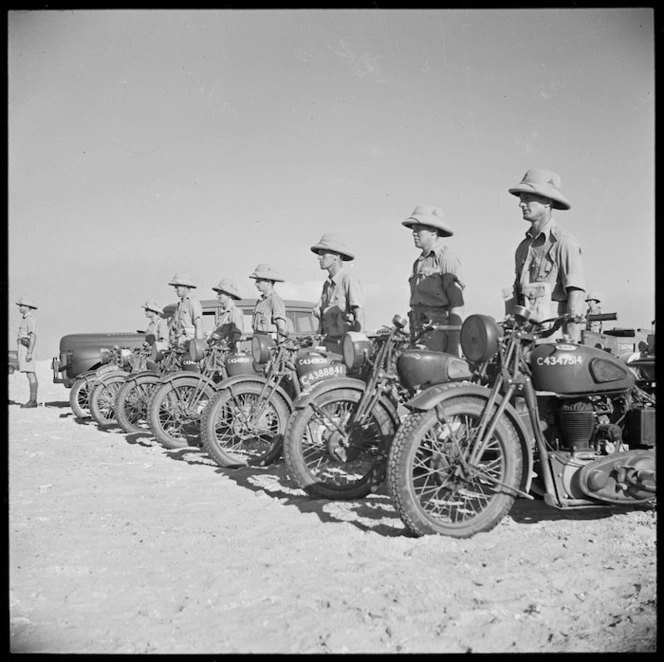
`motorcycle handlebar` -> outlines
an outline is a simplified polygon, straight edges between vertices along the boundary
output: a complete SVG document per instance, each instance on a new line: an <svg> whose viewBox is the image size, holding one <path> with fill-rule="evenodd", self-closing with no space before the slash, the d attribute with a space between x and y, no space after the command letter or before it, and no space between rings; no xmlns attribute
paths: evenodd
<svg viewBox="0 0 664 662"><path fill-rule="evenodd" d="M616 313L601 313L599 314L589 314L586 316L588 321L616 321L618 318Z"/></svg>

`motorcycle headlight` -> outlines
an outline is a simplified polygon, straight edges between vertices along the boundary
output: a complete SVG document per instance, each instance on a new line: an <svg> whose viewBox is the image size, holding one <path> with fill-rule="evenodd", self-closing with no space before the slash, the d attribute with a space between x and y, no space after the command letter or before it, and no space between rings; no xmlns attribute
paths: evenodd
<svg viewBox="0 0 664 662"><path fill-rule="evenodd" d="M197 362L203 360L205 357L205 352L207 345L205 341L201 339L195 338L190 340L187 350L190 360Z"/></svg>
<svg viewBox="0 0 664 662"><path fill-rule="evenodd" d="M258 364L263 364L267 362L270 356L270 348L274 347L276 343L272 337L268 335L259 334L253 336L251 340L251 351L254 362Z"/></svg>
<svg viewBox="0 0 664 662"><path fill-rule="evenodd" d="M106 364L110 361L111 355L112 353L110 349L106 348L101 348L100 353L100 361L102 364Z"/></svg>
<svg viewBox="0 0 664 662"><path fill-rule="evenodd" d="M373 345L367 336L359 332L347 332L342 339L342 350L343 360L349 371L360 368L365 362L368 357L372 355L373 351Z"/></svg>
<svg viewBox="0 0 664 662"><path fill-rule="evenodd" d="M122 349L120 352L120 365L124 367L128 366L132 363L133 357L133 352L128 349Z"/></svg>
<svg viewBox="0 0 664 662"><path fill-rule="evenodd" d="M476 314L467 317L462 326L460 334L460 341L464 356L468 360L472 362L482 362L490 359L498 353L499 343L502 336L502 331L494 319L489 316Z"/></svg>

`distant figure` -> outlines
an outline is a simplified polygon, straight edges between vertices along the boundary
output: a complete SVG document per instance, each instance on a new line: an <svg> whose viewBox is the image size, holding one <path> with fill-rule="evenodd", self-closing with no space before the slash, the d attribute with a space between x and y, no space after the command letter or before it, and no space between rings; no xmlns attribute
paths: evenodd
<svg viewBox="0 0 664 662"><path fill-rule="evenodd" d="M597 291L590 291L586 297L586 303L588 304L586 313L587 315L596 314L601 314L602 310L600 304L602 299ZM586 329L593 332L600 333L602 332L602 321L593 321L587 320L586 325Z"/></svg>
<svg viewBox="0 0 664 662"><path fill-rule="evenodd" d="M20 372L26 373L29 384L29 400L20 408L37 408L38 383L36 372L36 361L35 348L37 336L37 324L32 312L38 308L30 297L22 297L16 302L22 317L19 325L17 338L18 348L18 364Z"/></svg>
<svg viewBox="0 0 664 662"><path fill-rule="evenodd" d="M168 324L163 315L163 308L154 300L147 300L141 307L144 309L146 316L150 321L146 330L145 335L146 342L150 344L154 342L164 343L168 343L169 339L169 329Z"/></svg>
<svg viewBox="0 0 664 662"><path fill-rule="evenodd" d="M565 314L581 316L584 310L585 281L580 247L576 239L570 233L558 226L553 218L553 210L568 210L572 207L560 190L561 180L558 174L543 169L529 169L519 184L507 190L513 195L519 197L523 219L532 225L515 251L515 280L514 285L515 303L535 312L540 320L549 319ZM582 325L576 323L564 324L558 334L567 333L572 341L580 342Z"/></svg>
<svg viewBox="0 0 664 662"><path fill-rule="evenodd" d="M454 235L451 226L443 219L444 213L440 208L428 205L417 205L413 212L402 224L411 229L415 247L421 250L421 254L414 263L409 281L411 293L410 300L410 316L411 338L415 339L421 332L424 324L428 322L448 325L461 325L464 307L463 290L465 286L462 277L460 261L448 247L442 243L441 238ZM429 330L419 340L429 349L459 355L459 331L449 331Z"/></svg>
<svg viewBox="0 0 664 662"><path fill-rule="evenodd" d="M287 320L284 301L274 290L274 282L284 282L283 278L268 264L263 263L258 265L250 277L255 280L255 284L260 296L254 308L252 319L252 326L254 334L276 334L276 340L288 336Z"/></svg>
<svg viewBox="0 0 664 662"><path fill-rule="evenodd" d="M211 335L211 339L216 340L226 340L233 351L238 341L241 337L244 331L244 316L242 310L236 306L235 301L242 299L234 281L228 278L220 279L220 281L217 286L212 287L213 291L217 292L217 298L221 307L220 312L216 321L216 327Z"/></svg>
<svg viewBox="0 0 664 662"><path fill-rule="evenodd" d="M170 329L171 345L181 345L186 341L193 338L204 339L203 314L202 305L193 291L196 287L189 276L185 273L177 273L168 284L174 287L179 299L172 320Z"/></svg>
<svg viewBox="0 0 664 662"><path fill-rule="evenodd" d="M364 326L364 299L360 284L356 276L344 268L344 262L353 260L354 256L347 248L339 234L328 233L323 235L320 241L311 247L311 251L318 255L320 269L328 271L329 276L323 285L321 297L314 311L319 320L319 333L325 336L323 343L330 352L341 352L340 340L347 331L360 331Z"/></svg>

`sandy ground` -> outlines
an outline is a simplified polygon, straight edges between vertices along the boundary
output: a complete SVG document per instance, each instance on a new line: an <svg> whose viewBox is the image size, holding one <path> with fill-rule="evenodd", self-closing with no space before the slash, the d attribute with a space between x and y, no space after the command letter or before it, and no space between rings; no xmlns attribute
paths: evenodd
<svg viewBox="0 0 664 662"><path fill-rule="evenodd" d="M76 421L68 405L68 389L52 383L48 361L42 361L38 374L45 407L29 410L9 405L9 517L10 645L13 653L400 653L519 652L651 652L656 650L656 508L651 505L628 510L563 512L522 499L494 531L461 541L440 537L407 537L385 491L355 502L314 501L303 494L285 474L282 461L263 469L224 470L198 450L167 451L149 436L127 435L117 428L102 432L92 421ZM27 400L27 378L19 373L9 377L9 402Z"/></svg>

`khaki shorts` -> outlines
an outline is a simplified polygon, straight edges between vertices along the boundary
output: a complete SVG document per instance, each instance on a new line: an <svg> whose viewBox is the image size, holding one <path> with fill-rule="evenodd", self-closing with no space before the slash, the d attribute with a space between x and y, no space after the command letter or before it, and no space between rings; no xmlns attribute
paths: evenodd
<svg viewBox="0 0 664 662"><path fill-rule="evenodd" d="M18 348L18 360L19 372L36 372L36 356L33 352L32 358L29 362L26 358L27 352L27 347L19 343Z"/></svg>

